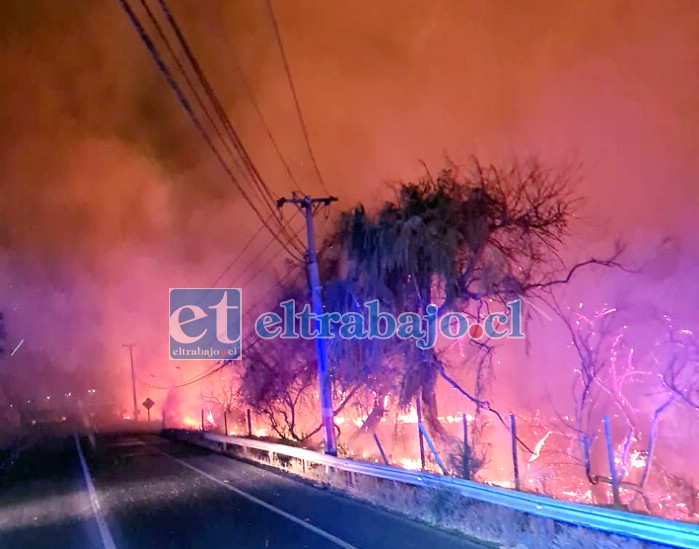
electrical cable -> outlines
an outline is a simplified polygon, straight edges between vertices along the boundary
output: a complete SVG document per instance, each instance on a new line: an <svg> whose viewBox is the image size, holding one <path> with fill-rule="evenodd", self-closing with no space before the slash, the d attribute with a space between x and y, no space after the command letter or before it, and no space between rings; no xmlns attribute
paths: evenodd
<svg viewBox="0 0 699 549"><path fill-rule="evenodd" d="M214 154L226 173L238 189L241 194L258 218L262 221L263 225L291 256L296 259L300 259L288 246L266 221L247 193L238 179L223 158L197 116L194 112L191 105L162 59L150 37L129 4L127 0L118 0L152 57L158 68L165 78L168 84L174 91L179 101L196 127L202 135L205 141Z"/></svg>
<svg viewBox="0 0 699 549"><path fill-rule="evenodd" d="M239 153L258 189L267 195L269 202L265 202L270 206L276 200L271 191L260 175L256 167L250 158L231 121L198 62L180 28L167 5L166 0L158 0L161 9L175 33L188 60L213 105L214 109L232 141L234 146Z"/></svg>
<svg viewBox="0 0 699 549"><path fill-rule="evenodd" d="M271 0L266 0L266 4L282 59L284 68L302 130L303 135L308 151L311 160L315 170L316 175L322 187L327 194L330 194L327 188L320 171L313 150L305 121L302 112L291 72L281 37L280 31L278 26L272 5Z"/></svg>

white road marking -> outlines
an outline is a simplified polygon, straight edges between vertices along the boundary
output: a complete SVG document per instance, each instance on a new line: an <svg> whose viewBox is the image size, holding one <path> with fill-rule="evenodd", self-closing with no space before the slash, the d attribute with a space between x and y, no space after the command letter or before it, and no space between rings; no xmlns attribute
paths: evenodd
<svg viewBox="0 0 699 549"><path fill-rule="evenodd" d="M76 444L83 474L87 488L93 511L103 545L105 549L116 549L116 546L103 516L99 502L80 443L78 436L74 434L74 439Z"/></svg>
<svg viewBox="0 0 699 549"><path fill-rule="evenodd" d="M175 461L181 465L200 474L205 477L242 497L299 525L345 549L358 549L356 546L352 545L329 533L301 519L231 485L188 463L165 452L160 453Z"/></svg>

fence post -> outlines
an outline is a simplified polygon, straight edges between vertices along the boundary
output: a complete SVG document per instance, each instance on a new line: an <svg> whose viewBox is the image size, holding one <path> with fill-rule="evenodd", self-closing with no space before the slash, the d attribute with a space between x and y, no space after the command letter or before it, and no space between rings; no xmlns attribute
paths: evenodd
<svg viewBox="0 0 699 549"><path fill-rule="evenodd" d="M603 420L608 458L612 488L613 500L614 506L620 506L620 498L618 482L611 434L611 430L608 416L604 416Z"/></svg>
<svg viewBox="0 0 699 549"><path fill-rule="evenodd" d="M421 468L423 471L425 468L425 458L424 441L421 426L422 419L420 397L416 395L416 410L418 426L419 448L420 452Z"/></svg>
<svg viewBox="0 0 699 549"><path fill-rule="evenodd" d="M520 491L520 481L518 464L517 445L516 422L514 413L510 413L511 442L514 475L515 489Z"/></svg>
<svg viewBox="0 0 699 549"><path fill-rule="evenodd" d="M468 422L466 414L462 414L463 432L463 449L462 462L463 478L467 480L471 480L470 448L468 442Z"/></svg>
<svg viewBox="0 0 699 549"><path fill-rule="evenodd" d="M247 409L247 420L248 436L251 437L252 437L252 428L251 417L251 413L250 409Z"/></svg>
<svg viewBox="0 0 699 549"><path fill-rule="evenodd" d="M419 428L431 451L435 459L435 460L445 476L447 475L447 471L436 450L436 449L426 431L421 423L419 423Z"/></svg>
<svg viewBox="0 0 699 549"><path fill-rule="evenodd" d="M374 433L373 436L385 465L389 465L389 462L385 454L384 450L376 433Z"/></svg>

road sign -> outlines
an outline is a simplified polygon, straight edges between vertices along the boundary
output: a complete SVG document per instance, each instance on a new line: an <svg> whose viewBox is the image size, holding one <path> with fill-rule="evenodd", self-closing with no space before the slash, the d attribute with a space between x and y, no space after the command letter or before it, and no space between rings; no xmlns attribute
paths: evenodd
<svg viewBox="0 0 699 549"><path fill-rule="evenodd" d="M154 406L155 402L151 399L150 398L146 398L146 399L142 404L147 410L148 418L149 423L150 421L150 409Z"/></svg>

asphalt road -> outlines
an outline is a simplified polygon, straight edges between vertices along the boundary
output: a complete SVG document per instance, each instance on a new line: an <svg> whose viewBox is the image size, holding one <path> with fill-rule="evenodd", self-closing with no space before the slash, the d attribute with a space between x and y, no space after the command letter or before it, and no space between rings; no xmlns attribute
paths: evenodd
<svg viewBox="0 0 699 549"><path fill-rule="evenodd" d="M101 547L101 540L85 485L74 440L70 438L43 444L39 447L23 452L8 477L3 477L0 486L0 549L46 548L82 548Z"/></svg>
<svg viewBox="0 0 699 549"><path fill-rule="evenodd" d="M44 445L23 455L7 485L0 494L0 548L114 548L118 549L173 548L266 548L420 548L475 549L485 547L462 537L443 532L345 497L245 463L151 435L125 436L98 437L94 451L86 438L82 445L94 490L94 498L91 502L75 443L69 440Z"/></svg>

